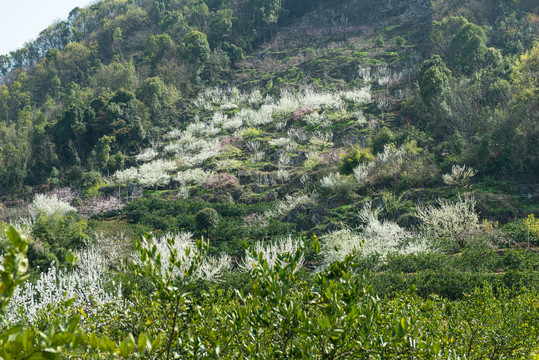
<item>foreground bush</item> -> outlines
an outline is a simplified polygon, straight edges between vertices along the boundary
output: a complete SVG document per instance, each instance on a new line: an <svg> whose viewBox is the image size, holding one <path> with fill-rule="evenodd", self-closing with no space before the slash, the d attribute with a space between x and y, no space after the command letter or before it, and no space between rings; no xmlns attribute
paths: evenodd
<svg viewBox="0 0 539 360"><path fill-rule="evenodd" d="M301 269L305 249L300 247L278 254L271 265L262 254L251 253L252 266L247 270L248 283L242 291L208 284L203 287L196 272L205 262L206 244L199 242L196 248L175 246L175 239L170 239L167 245L135 242L138 258L125 268L125 307L116 311L103 307L90 316L70 307L70 302L64 302L49 310L56 314L53 324L18 327L3 327L0 336L0 356L5 359L19 358L21 354L30 359L73 357L79 358L87 354L96 359L123 358L165 359L236 358L383 359L528 359L537 354L539 347L539 313L535 310L539 296L537 292L525 290L518 292L482 286L455 302L436 296L419 297L409 290L397 291L382 298L375 294L369 277L357 271L357 256L353 253L314 274ZM13 293L14 287L23 281L27 265L24 255L27 245L12 228L9 235L13 245L6 255L2 269L1 298L3 311ZM318 252L320 247L316 238L312 246Z"/></svg>

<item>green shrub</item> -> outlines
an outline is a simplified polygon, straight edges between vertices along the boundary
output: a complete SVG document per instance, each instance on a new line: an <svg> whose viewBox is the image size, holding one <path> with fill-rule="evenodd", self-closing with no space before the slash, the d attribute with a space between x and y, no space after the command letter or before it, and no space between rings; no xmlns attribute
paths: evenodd
<svg viewBox="0 0 539 360"><path fill-rule="evenodd" d="M505 272L502 276L502 282L504 286L510 289L520 290L525 288L528 289L539 290L539 272L526 271L512 270L512 269Z"/></svg>
<svg viewBox="0 0 539 360"><path fill-rule="evenodd" d="M480 287L485 283L490 284L497 288L501 285L500 281L494 274L480 273L450 272L435 272L430 270L422 272L413 278L412 284L414 285L419 295L423 297L427 297L433 294L438 295L450 300L455 300L462 299L465 294L473 292L476 288Z"/></svg>
<svg viewBox="0 0 539 360"><path fill-rule="evenodd" d="M396 37L395 40L396 45L401 46L403 46L406 42L405 38L404 37L399 35L399 36Z"/></svg>
<svg viewBox="0 0 539 360"><path fill-rule="evenodd" d="M347 150L346 154L342 158L340 163L339 170L341 174L348 175L352 173L354 168L360 164L365 164L373 161L375 157L374 156L371 148L362 148L358 145L355 145Z"/></svg>
<svg viewBox="0 0 539 360"><path fill-rule="evenodd" d="M259 129L253 128L252 127L244 130L241 134L242 139L246 140L247 141L254 140L263 136L264 135L264 131Z"/></svg>
<svg viewBox="0 0 539 360"><path fill-rule="evenodd" d="M220 217L216 210L212 208L206 208L199 211L195 216L195 222L197 230L205 232L208 238L210 238L210 230L216 228L219 223Z"/></svg>
<svg viewBox="0 0 539 360"><path fill-rule="evenodd" d="M38 266L42 270L46 269L54 262L60 266L65 264L65 253L71 249L77 249L83 247L89 239L88 230L88 224L86 220L81 220L75 215L70 214L66 215L61 215L57 213L49 216L43 215L39 216L32 226L31 234L34 241L29 248L28 255L30 266L35 270Z"/></svg>
<svg viewBox="0 0 539 360"><path fill-rule="evenodd" d="M539 254L535 252L526 249L518 248L513 249L508 249L502 257L500 262L503 267L508 270L528 270L539 271Z"/></svg>
<svg viewBox="0 0 539 360"><path fill-rule="evenodd" d="M533 230L533 226L528 219L518 219L514 221L506 224L501 228L508 233L515 242L520 243L527 243L529 234L530 244L535 245L539 245L539 238ZM531 226L527 226L527 220L529 225Z"/></svg>
<svg viewBox="0 0 539 360"><path fill-rule="evenodd" d="M492 272L498 270L500 266L500 256L495 253L492 249L486 248L481 249L471 248L466 248L460 255L455 258L455 265L459 270L466 271L479 272L483 271L488 272Z"/></svg>
<svg viewBox="0 0 539 360"><path fill-rule="evenodd" d="M48 216L42 215L37 218L32 227L31 233L33 238L53 248L75 249L83 246L85 241L89 239L88 234L88 224L86 220L82 220L76 215L71 214L61 215L56 213Z"/></svg>
<svg viewBox="0 0 539 360"><path fill-rule="evenodd" d="M383 151L384 150L384 146L390 144L394 144L396 140L395 136L391 130L387 127L383 127L376 135L372 141L372 148L375 154Z"/></svg>
<svg viewBox="0 0 539 360"><path fill-rule="evenodd" d="M390 253L386 259L386 264L382 269L393 272L410 273L415 273L426 270L439 271L450 271L452 268L452 259L448 256L443 254L433 253L404 254Z"/></svg>

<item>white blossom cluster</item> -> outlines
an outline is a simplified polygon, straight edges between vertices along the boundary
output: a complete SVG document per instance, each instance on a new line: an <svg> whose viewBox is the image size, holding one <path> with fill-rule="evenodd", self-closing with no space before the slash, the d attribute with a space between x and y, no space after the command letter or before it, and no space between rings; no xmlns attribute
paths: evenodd
<svg viewBox="0 0 539 360"><path fill-rule="evenodd" d="M339 173L333 173L333 172L321 178L320 184L322 188L334 193L349 193L357 188L357 184L351 176L343 175Z"/></svg>
<svg viewBox="0 0 539 360"><path fill-rule="evenodd" d="M134 167L133 167L123 170L119 170L114 173L113 177L119 185L120 184L125 184L135 180L138 178L138 169Z"/></svg>
<svg viewBox="0 0 539 360"><path fill-rule="evenodd" d="M289 138L294 140L295 141L300 144L306 144L310 138L308 134L301 128L290 128L287 133Z"/></svg>
<svg viewBox="0 0 539 360"><path fill-rule="evenodd" d="M329 128L331 127L332 123L330 119L324 114L320 114L319 112L314 112L310 114L309 114L304 117L304 121L309 125L314 127Z"/></svg>
<svg viewBox="0 0 539 360"><path fill-rule="evenodd" d="M367 104L371 102L372 100L371 94L371 90L370 86L366 86L366 87L349 91L346 91L340 94L346 100L353 103L358 104Z"/></svg>
<svg viewBox="0 0 539 360"><path fill-rule="evenodd" d="M417 217L421 220L423 228L427 234L436 238L455 239L464 232L479 228L479 218L475 210L475 199L472 197L459 196L455 202L445 199L438 199L437 205L427 205L419 207L417 211Z"/></svg>
<svg viewBox="0 0 539 360"><path fill-rule="evenodd" d="M157 157L158 155L158 151L152 148L147 148L149 149L145 149L142 153L138 154L135 158L138 162L147 162L151 161Z"/></svg>
<svg viewBox="0 0 539 360"><path fill-rule="evenodd" d="M164 135L163 138L166 140L173 140L177 139L182 136L182 131L178 129L174 129Z"/></svg>
<svg viewBox="0 0 539 360"><path fill-rule="evenodd" d="M343 110L346 102L361 104L372 102L369 85L363 88L337 92L319 92L310 87L297 92L284 90L275 99L269 96L264 98L259 91L241 92L237 88L221 89L208 89L200 94L194 105L205 109L206 113L193 119L184 130L175 129L164 135L162 139L135 157L141 166L118 171L114 175L117 186L136 181L145 188L156 188L168 185L172 179L180 183L182 196L188 196L187 185L201 186L213 173L200 168L211 160L215 163L214 169L219 172L228 172L242 169L244 165L236 153L227 152L228 148L235 146L240 154L247 150L253 165L267 160L267 149L258 140L242 142L248 139L243 136L245 129L256 129L271 123L280 124L280 129L286 131L286 135L269 141L269 145L283 149L289 156L295 153L300 146L306 146L310 157L305 166L312 168L321 163L315 157L335 145L332 141L331 122L325 112L327 110ZM282 184L291 178L290 162L283 162L284 157L276 157L278 167L275 176ZM310 133L299 127L289 126L291 114L322 130ZM228 147L222 144L227 144L231 137L239 140ZM233 113L228 112L227 107L236 109ZM285 115L284 119L279 117L280 113ZM182 170L174 175L175 170Z"/></svg>
<svg viewBox="0 0 539 360"><path fill-rule="evenodd" d="M397 224L393 222L385 220L379 221L379 209L373 210L371 204L367 203L359 213L359 217L365 224L362 228L365 241L361 249L361 254L367 254L378 253L383 257L390 252L397 252L401 254L406 254L424 252L428 252L430 248L425 239L402 228Z"/></svg>
<svg viewBox="0 0 539 360"><path fill-rule="evenodd" d="M243 163L239 160L228 158L224 158L226 159L218 160L215 162L215 166L216 170L228 172L241 169L243 167Z"/></svg>
<svg viewBox="0 0 539 360"><path fill-rule="evenodd" d="M219 128L231 133L238 131L245 127L259 127L272 123L274 115L288 115L303 107L316 111L321 110L341 110L344 106L343 99L358 105L368 104L372 101L370 87L368 86L362 88L332 93L326 92L318 92L311 88L306 88L296 94L286 89L282 91L278 100L268 97L264 100L258 90L250 94L244 94L235 89L210 89L199 95L194 105L210 111L215 107L221 108L213 114L209 128L203 128L200 121L196 121L187 128L195 134L217 134ZM307 122L315 126L322 125L327 128L331 124L326 117L315 112L307 116ZM221 112L232 109L240 109L234 116L229 117ZM178 133L169 133L168 138L178 138ZM253 105L260 105L258 110L252 109Z"/></svg>
<svg viewBox="0 0 539 360"><path fill-rule="evenodd" d="M288 137L278 137L280 138L273 139L269 141L269 145L278 147L279 148L284 148L288 150L297 148L298 144Z"/></svg>
<svg viewBox="0 0 539 360"><path fill-rule="evenodd" d="M466 184L471 178L477 174L477 171L471 167L466 167L465 165L461 166L457 165L453 165L451 173L443 175L443 180L445 184L450 185Z"/></svg>
<svg viewBox="0 0 539 360"><path fill-rule="evenodd" d="M262 259L267 262L268 267L274 267L278 262L280 257L285 254L293 256L302 248L303 244L298 240L293 239L290 237L267 243L265 242L257 241L253 248L246 250L245 257L240 265L241 270L248 271L259 265L259 257L261 254ZM305 260L303 253L298 262L293 270L295 272L303 266ZM284 266L289 265L284 262L279 265Z"/></svg>
<svg viewBox="0 0 539 360"><path fill-rule="evenodd" d="M187 270L192 266L196 259L200 254L192 237L192 233L186 232L173 235L169 234L152 241L147 239L144 240L143 246L149 249L156 245L157 251L161 256L161 271L163 276L167 276L167 271L170 276L185 276ZM227 254L223 254L219 257L207 256L198 264L192 280L201 279L209 281L218 281L222 272L230 268L231 264L231 257ZM176 251L176 266L171 263L173 250Z"/></svg>
<svg viewBox="0 0 539 360"><path fill-rule="evenodd" d="M378 168L385 166L400 166L404 160L404 156L406 155L406 151L403 147L399 148L389 145L384 145L384 151L378 154L373 162L360 164L353 169L353 173L356 180L360 187L362 187L366 185L368 177L374 173Z"/></svg>
<svg viewBox="0 0 539 360"><path fill-rule="evenodd" d="M67 202L59 199L57 195L53 194L36 194L33 199L33 201L29 204L28 209L31 217L34 218L38 217L39 214L50 215L56 213L60 214L64 214L71 211L76 212L77 210Z"/></svg>
<svg viewBox="0 0 539 360"><path fill-rule="evenodd" d="M143 164L138 170L138 180L141 185L145 187L149 188L167 185L170 181L171 177L170 174L177 166L176 162L159 159L149 163Z"/></svg>
<svg viewBox="0 0 539 360"><path fill-rule="evenodd" d="M329 130L330 131L316 131L311 133L311 137L309 142L310 146L317 150L322 150L334 147L333 138L333 132Z"/></svg>
<svg viewBox="0 0 539 360"><path fill-rule="evenodd" d="M201 186L211 177L216 174L212 171L206 171L200 168L196 168L192 169L186 169L188 170L178 172L174 178L177 181L185 185L194 185Z"/></svg>
<svg viewBox="0 0 539 360"><path fill-rule="evenodd" d="M397 224L393 222L384 220L385 221L379 221L379 209L373 210L370 203L367 203L364 208L359 212L359 218L366 223L355 232L349 229L342 229L325 235L321 237L323 248L322 252L325 265L335 261L341 261L348 255L354 252L360 256L378 255L383 259L391 252L405 254L426 252L430 251L430 247L425 239L402 228Z"/></svg>
<svg viewBox="0 0 539 360"><path fill-rule="evenodd" d="M195 100L194 105L203 108L208 105L228 109L236 107L240 104L256 105L260 103L264 100L261 93L258 89L250 93L244 93L235 87L226 89L218 88L209 88L199 94L198 98ZM212 109L209 106L208 109Z"/></svg>
<svg viewBox="0 0 539 360"><path fill-rule="evenodd" d="M40 278L34 283L27 281L17 288L6 312L3 320L9 323L26 322L32 324L41 318L48 316L50 311L54 309L57 304L68 299L74 299L74 307L82 311L87 315L95 317L103 306L114 303L114 308L120 309L124 303L120 286L115 287L110 284L110 280L106 272L105 260L101 257L95 249L89 249L78 253L79 259L77 266L71 271L57 269L53 266L41 274Z"/></svg>
<svg viewBox="0 0 539 360"><path fill-rule="evenodd" d="M353 169L354 176L360 187L361 186L362 187L366 185L367 179L374 164L370 163L362 163Z"/></svg>
<svg viewBox="0 0 539 360"><path fill-rule="evenodd" d="M265 216L266 218L277 217L282 216L288 213L295 208L299 206L304 205L314 204L315 200L313 194L305 194L289 195L285 195L285 199L281 201L276 205L275 209L266 211Z"/></svg>
<svg viewBox="0 0 539 360"><path fill-rule="evenodd" d="M406 154L406 150L403 148L398 148L389 145L385 145L382 153L378 154L376 158L376 162L381 165L386 164L398 164L402 163L404 155Z"/></svg>

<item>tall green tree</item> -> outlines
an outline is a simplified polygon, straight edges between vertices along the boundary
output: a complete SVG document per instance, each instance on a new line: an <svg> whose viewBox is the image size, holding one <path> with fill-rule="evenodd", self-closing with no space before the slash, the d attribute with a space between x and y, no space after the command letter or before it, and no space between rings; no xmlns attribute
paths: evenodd
<svg viewBox="0 0 539 360"><path fill-rule="evenodd" d="M452 60L458 70L465 74L470 74L480 68L484 61L487 50L487 42L488 40L484 30L482 27L472 23L466 23L460 27L457 33L453 37L451 41L451 50L453 55Z"/></svg>
<svg viewBox="0 0 539 360"><path fill-rule="evenodd" d="M431 105L434 101L440 101L445 91L447 91L452 72L446 65L439 55L435 55L424 62L418 74L420 89L420 95L424 102Z"/></svg>
<svg viewBox="0 0 539 360"><path fill-rule="evenodd" d="M195 220L196 226L199 231L205 231L209 242L210 236L210 230L216 227L219 223L219 215L215 209L211 208L206 208L199 211L195 216Z"/></svg>
<svg viewBox="0 0 539 360"><path fill-rule="evenodd" d="M199 31L192 31L183 38L179 51L181 56L188 61L194 63L197 67L202 66L205 61L209 58L210 50L209 44L207 38L205 34Z"/></svg>

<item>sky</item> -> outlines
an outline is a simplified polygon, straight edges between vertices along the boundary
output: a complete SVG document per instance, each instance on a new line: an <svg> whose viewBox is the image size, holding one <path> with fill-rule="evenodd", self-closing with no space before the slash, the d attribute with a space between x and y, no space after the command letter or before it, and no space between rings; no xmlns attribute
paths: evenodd
<svg viewBox="0 0 539 360"><path fill-rule="evenodd" d="M66 20L71 10L76 7L83 7L96 2L95 0L0 0L0 55L7 54L12 51L22 47L24 43L36 39L39 33L57 20Z"/></svg>

